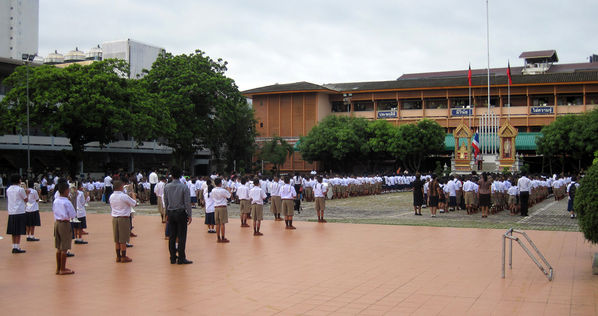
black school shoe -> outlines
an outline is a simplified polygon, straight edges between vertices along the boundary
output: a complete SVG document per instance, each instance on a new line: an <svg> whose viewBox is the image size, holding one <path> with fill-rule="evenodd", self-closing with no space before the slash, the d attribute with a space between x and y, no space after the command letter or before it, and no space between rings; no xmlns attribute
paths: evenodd
<svg viewBox="0 0 598 316"><path fill-rule="evenodd" d="M194 262L186 259L179 259L177 262L177 264L181 265L184 264L191 264Z"/></svg>
<svg viewBox="0 0 598 316"><path fill-rule="evenodd" d="M88 244L88 242L83 240L75 240L74 243L77 244Z"/></svg>
<svg viewBox="0 0 598 316"><path fill-rule="evenodd" d="M38 241L40 241L40 239L33 237L27 237L27 239L25 240L33 242Z"/></svg>
<svg viewBox="0 0 598 316"><path fill-rule="evenodd" d="M18 249L17 248L13 248L12 251L13 254L24 253L26 252L26 250Z"/></svg>

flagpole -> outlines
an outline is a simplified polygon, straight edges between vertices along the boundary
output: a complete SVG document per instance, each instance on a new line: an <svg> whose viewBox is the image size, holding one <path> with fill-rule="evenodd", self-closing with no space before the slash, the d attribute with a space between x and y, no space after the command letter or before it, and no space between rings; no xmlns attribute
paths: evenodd
<svg viewBox="0 0 598 316"><path fill-rule="evenodd" d="M510 76L512 76L512 74L510 72L510 60L508 63L508 67L509 75L507 79L508 83L508 117L510 122L511 112L511 104L510 93L510 89L511 81Z"/></svg>
<svg viewBox="0 0 598 316"><path fill-rule="evenodd" d="M488 104L488 114L490 111L490 62L489 41L489 17L488 0L486 0L486 5L487 25L487 76Z"/></svg>
<svg viewBox="0 0 598 316"><path fill-rule="evenodd" d="M471 117L473 112L473 109L471 99L471 74L470 76L471 70L471 65L469 64L468 78L469 86L469 93L468 98L469 96L468 104L469 112L468 110L469 118L469 128L472 129L471 121Z"/></svg>

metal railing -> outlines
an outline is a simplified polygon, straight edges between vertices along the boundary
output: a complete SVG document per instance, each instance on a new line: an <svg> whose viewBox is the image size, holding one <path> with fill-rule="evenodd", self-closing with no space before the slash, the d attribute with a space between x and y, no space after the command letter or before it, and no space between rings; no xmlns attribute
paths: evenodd
<svg viewBox="0 0 598 316"><path fill-rule="evenodd" d="M541 271L547 277L550 282L553 278L553 269L546 259L525 232L511 228L503 235L502 254L502 278L505 279L505 264L506 240L509 239L509 269L512 269L512 255L513 241L516 241L528 255ZM518 233L525 237L527 241L535 251L535 252L545 265L544 267L540 262L527 246L523 243L522 239L513 236L513 233Z"/></svg>

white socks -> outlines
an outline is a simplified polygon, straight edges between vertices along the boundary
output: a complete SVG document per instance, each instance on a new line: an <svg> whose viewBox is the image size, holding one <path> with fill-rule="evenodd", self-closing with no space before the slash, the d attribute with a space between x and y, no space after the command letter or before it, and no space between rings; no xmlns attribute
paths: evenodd
<svg viewBox="0 0 598 316"><path fill-rule="evenodd" d="M12 244L13 249L19 249L19 244Z"/></svg>

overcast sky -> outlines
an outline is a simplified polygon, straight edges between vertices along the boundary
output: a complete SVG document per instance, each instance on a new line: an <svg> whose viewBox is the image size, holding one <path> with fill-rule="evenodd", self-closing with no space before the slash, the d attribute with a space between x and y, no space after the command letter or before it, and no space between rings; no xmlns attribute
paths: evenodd
<svg viewBox="0 0 598 316"><path fill-rule="evenodd" d="M340 82L393 80L405 73L466 69L469 62L474 69L487 67L485 0L423 0L418 1L388 0L350 0L334 1L320 0L284 1L252 0L248 1L234 0L207 1L191 0L40 0L39 52L43 57L56 49L63 54L77 47L84 51L103 42L129 38L164 48L173 54L190 53L199 48L215 59L222 58L230 63L228 76L234 79L242 90L278 83L307 81L318 84ZM504 67L509 59L512 66L523 65L518 56L522 51L556 49L561 63L587 62L590 55L598 52L598 0L490 0L490 67Z"/></svg>

